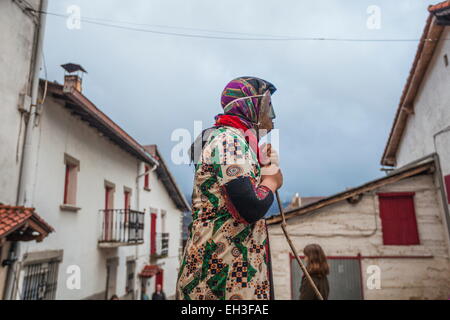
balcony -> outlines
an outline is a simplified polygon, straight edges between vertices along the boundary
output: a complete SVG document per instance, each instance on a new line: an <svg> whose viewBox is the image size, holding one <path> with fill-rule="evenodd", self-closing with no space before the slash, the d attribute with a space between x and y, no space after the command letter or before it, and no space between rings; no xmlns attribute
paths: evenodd
<svg viewBox="0 0 450 320"><path fill-rule="evenodd" d="M100 237L98 241L98 246L101 248L112 248L121 246L136 245L142 244L144 241L143 237L144 227L144 212L128 209L106 209L100 211L101 224Z"/></svg>
<svg viewBox="0 0 450 320"><path fill-rule="evenodd" d="M155 242L155 243L152 247L152 252L151 257L154 258L163 258L168 256L169 242L169 233L156 233Z"/></svg>

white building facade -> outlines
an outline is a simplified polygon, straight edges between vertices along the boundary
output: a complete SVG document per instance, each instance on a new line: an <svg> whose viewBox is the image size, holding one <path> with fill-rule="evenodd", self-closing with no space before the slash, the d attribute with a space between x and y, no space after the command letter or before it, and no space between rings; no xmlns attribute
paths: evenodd
<svg viewBox="0 0 450 320"><path fill-rule="evenodd" d="M25 1L0 1L0 10L0 63L0 103L3 123L0 127L0 256L0 299L3 299L5 291L7 291L12 277L10 266L15 258L13 254L15 243L21 241L41 241L52 228L36 215L33 208L24 208L22 203L19 199L20 180L23 161L25 134L31 106L33 86L38 84L34 76L40 64L38 56L38 44L43 33L40 27L43 18L36 12L43 8L44 1L38 0ZM23 228L33 224L31 218L47 231L36 237L31 234L25 235ZM36 225L28 230L32 233L37 231Z"/></svg>
<svg viewBox="0 0 450 320"><path fill-rule="evenodd" d="M18 196L17 189L19 178L21 149L25 125L25 115L24 110L28 107L26 103L30 98L32 81L31 77L35 61L34 57L35 39L38 27L38 15L25 11L25 7L13 1L0 1L0 40L1 46L0 57L0 101L3 123L0 127L0 143L2 152L0 152L0 203L15 204ZM39 10L41 0L28 1L34 9Z"/></svg>
<svg viewBox="0 0 450 320"><path fill-rule="evenodd" d="M408 163L435 153L440 163L439 168L443 182L446 186L443 191L447 193L447 203L450 204L450 74L450 44L448 40L450 36L450 4L447 0L429 8L430 14L425 26L411 70L402 94L389 137L381 161L381 165L399 167ZM450 233L450 222L447 217L447 228Z"/></svg>
<svg viewBox="0 0 450 320"><path fill-rule="evenodd" d="M155 282L159 281L169 298L175 294L175 284L180 258L182 212L190 209L174 180L163 183L162 178L169 175L167 167L157 169L162 164L80 93L81 85L79 78L71 76L65 78L77 81L63 84L41 82L41 92L46 92L45 102L37 119L33 148L35 177L32 190L32 201L34 206L56 230L43 243L29 242L20 244L12 299L108 299L114 295L126 299L140 299L144 291L149 295L153 294ZM157 267L157 273L149 276L142 276L141 271L151 264ZM164 244L162 237L155 232L164 233ZM158 252L152 252L152 247L158 248Z"/></svg>
<svg viewBox="0 0 450 320"><path fill-rule="evenodd" d="M426 38L438 39L435 43L429 42L420 47L417 53L416 61L411 71L411 75L404 90L404 97L401 102L399 114L395 120L390 138L386 147L386 151L382 160L382 164L400 166L427 155L435 152L439 154L444 175L450 174L450 77L450 68L449 64L450 46L448 39L450 35L450 27L437 25L436 19L432 18L425 29L424 34ZM423 67L424 71L418 68Z"/></svg>

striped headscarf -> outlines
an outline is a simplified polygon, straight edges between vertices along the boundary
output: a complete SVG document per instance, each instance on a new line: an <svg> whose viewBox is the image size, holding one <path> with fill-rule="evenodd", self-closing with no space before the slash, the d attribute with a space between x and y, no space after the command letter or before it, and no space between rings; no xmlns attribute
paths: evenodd
<svg viewBox="0 0 450 320"><path fill-rule="evenodd" d="M275 86L269 82L259 78L253 77L239 77L229 82L223 90L221 98L221 104L225 115L230 115L239 117L242 122L249 128L253 128L258 121L257 117L260 111L260 103L262 99L259 97L248 99L233 101L240 98L245 97L264 94L268 89L272 95L276 90Z"/></svg>
<svg viewBox="0 0 450 320"><path fill-rule="evenodd" d="M256 129L257 120L260 110L261 97L250 98L242 100L237 100L240 98L264 94L268 89L272 95L276 90L275 86L269 82L255 77L239 77L229 82L222 92L221 98L221 102L224 113L215 116L215 127L223 125L234 127L242 130L245 132L249 129ZM202 131L192 144L190 150L190 155L192 163L197 163L206 140L209 135L205 133L211 130L211 127ZM254 151L259 155L257 142L257 137L248 131L246 138ZM197 149L195 146L199 146Z"/></svg>

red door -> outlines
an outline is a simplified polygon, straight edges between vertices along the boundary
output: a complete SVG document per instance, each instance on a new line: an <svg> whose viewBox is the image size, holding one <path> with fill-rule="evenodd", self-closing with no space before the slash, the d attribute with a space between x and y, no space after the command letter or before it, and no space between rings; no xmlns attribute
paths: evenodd
<svg viewBox="0 0 450 320"><path fill-rule="evenodd" d="M156 292L156 288L159 283L161 286L161 290L163 290L163 274L164 270L162 268L160 272L156 274L155 285L155 290Z"/></svg>
<svg viewBox="0 0 450 320"><path fill-rule="evenodd" d="M150 254L155 254L156 252L156 221L157 217L156 213L151 213L150 235Z"/></svg>

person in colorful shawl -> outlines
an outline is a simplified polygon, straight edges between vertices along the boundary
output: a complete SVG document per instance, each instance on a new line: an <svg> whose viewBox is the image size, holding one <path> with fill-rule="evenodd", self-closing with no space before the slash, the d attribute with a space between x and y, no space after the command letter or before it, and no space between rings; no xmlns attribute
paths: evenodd
<svg viewBox="0 0 450 320"><path fill-rule="evenodd" d="M264 217L274 200L274 193L282 184L282 175L278 167L277 154L269 145L259 149L258 140L273 128L274 113L270 98L276 89L270 82L254 77L240 77L229 82L222 93L221 102L224 112L215 117L215 126L205 130L191 147L191 158L195 165L195 173L192 203L193 222L189 227L190 231L179 272L177 283L177 299L190 300L263 300L273 299L273 294L268 233Z"/></svg>

